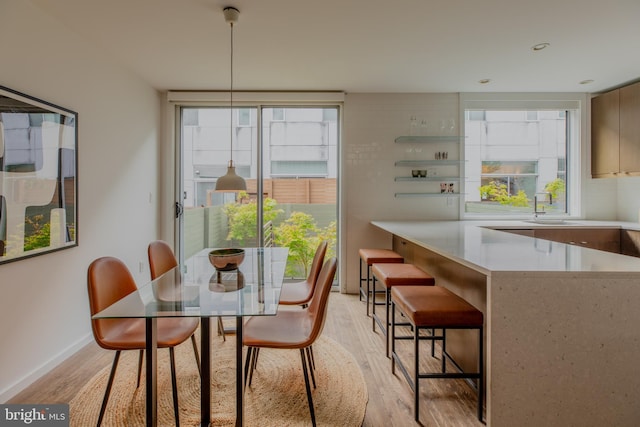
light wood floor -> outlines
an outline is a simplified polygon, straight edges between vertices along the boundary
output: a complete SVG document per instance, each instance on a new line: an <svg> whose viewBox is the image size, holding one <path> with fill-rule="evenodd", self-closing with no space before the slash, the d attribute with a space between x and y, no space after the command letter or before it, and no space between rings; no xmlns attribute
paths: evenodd
<svg viewBox="0 0 640 427"><path fill-rule="evenodd" d="M359 364L367 383L369 398L363 426L368 427L408 426L417 425L413 417L413 394L400 371L396 368L396 375L391 374L391 363L384 353L384 337L377 327L375 334L372 330L372 319L366 316L364 302L360 302L357 295L347 295L332 292L324 333L340 343L351 352ZM113 352L102 349L92 342L7 403L68 403L83 385L100 370L112 362ZM476 395L474 390L462 380L420 380L420 423L425 426L482 426L476 417ZM425 350L424 364L438 370L439 360L429 357L429 351Z"/></svg>

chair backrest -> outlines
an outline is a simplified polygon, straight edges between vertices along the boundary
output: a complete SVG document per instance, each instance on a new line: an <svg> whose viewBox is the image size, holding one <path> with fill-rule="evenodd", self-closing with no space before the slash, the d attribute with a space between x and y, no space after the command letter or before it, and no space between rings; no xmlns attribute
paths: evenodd
<svg viewBox="0 0 640 427"><path fill-rule="evenodd" d="M153 280L178 265L178 264L172 249L166 242L159 240L150 243L148 247L148 258L149 262L151 279Z"/></svg>
<svg viewBox="0 0 640 427"><path fill-rule="evenodd" d="M133 292L137 290L135 281L129 270L121 260L113 257L103 257L95 260L91 263L88 269L88 293L90 308L90 312L92 316ZM118 319L92 319L92 328L94 336L98 344L102 345L102 340L110 326L116 323Z"/></svg>
<svg viewBox="0 0 640 427"><path fill-rule="evenodd" d="M321 334L324 326L329 296L337 268L337 261L334 256L325 262L319 274L314 294L307 309L311 318L312 326L312 330L310 336L310 342L314 342Z"/></svg>
<svg viewBox="0 0 640 427"><path fill-rule="evenodd" d="M328 245L327 240L320 242L316 250L309 274L307 280L309 284L314 285L318 279L319 274L324 262L325 257Z"/></svg>

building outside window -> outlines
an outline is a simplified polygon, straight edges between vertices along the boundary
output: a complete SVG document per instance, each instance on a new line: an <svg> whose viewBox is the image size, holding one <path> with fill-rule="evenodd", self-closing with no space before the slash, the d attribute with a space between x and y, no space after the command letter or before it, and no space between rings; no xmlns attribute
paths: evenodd
<svg viewBox="0 0 640 427"><path fill-rule="evenodd" d="M570 120L573 115L566 110L543 109L476 110L465 110L465 198L464 211L466 216L480 216L529 215L534 213L534 203L538 201L537 210L554 215L569 215L568 195L571 190L567 178L567 160L571 144L579 144L578 138L572 134Z"/></svg>
<svg viewBox="0 0 640 427"><path fill-rule="evenodd" d="M284 121L285 119L285 109L283 108L272 108L272 121Z"/></svg>

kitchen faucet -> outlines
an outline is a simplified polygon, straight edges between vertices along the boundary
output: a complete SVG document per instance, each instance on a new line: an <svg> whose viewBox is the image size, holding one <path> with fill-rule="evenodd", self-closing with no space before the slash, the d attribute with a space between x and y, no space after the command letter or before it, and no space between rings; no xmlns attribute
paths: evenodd
<svg viewBox="0 0 640 427"><path fill-rule="evenodd" d="M534 196L534 216L536 219L538 215L546 214L546 212L544 208L544 204L542 204L542 210L538 211L538 195L544 195L544 200L543 198L542 203L547 203L551 206L553 202L553 198L552 193L548 192L544 192L542 193L535 193Z"/></svg>

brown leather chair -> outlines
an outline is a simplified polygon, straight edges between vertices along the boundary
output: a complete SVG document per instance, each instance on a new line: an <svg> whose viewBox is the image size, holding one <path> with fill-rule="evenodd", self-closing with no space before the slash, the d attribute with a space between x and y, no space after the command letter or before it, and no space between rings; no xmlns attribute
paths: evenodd
<svg viewBox="0 0 640 427"><path fill-rule="evenodd" d="M155 279L178 265L177 259L176 259L172 249L166 242L159 240L149 243L148 250L148 257L150 268L151 281ZM195 338L195 333L191 337L192 346L194 350L194 354L198 365L198 369L200 374L200 366L199 353Z"/></svg>
<svg viewBox="0 0 640 427"><path fill-rule="evenodd" d="M165 241L157 240L150 243L148 247L148 256L151 278L153 280L178 265L177 260L171 247ZM222 320L219 316L218 319L218 332L222 335L224 340L226 341ZM194 337L192 337L192 342L199 368L200 365L197 346Z"/></svg>
<svg viewBox="0 0 640 427"><path fill-rule="evenodd" d="M177 260L171 247L164 241L161 240L157 240L150 243L148 247L148 258L150 269L150 275L152 280L153 280L178 265Z"/></svg>
<svg viewBox="0 0 640 427"><path fill-rule="evenodd" d="M309 274L306 280L299 282L283 283L279 303L283 305L306 305L312 298L319 274L324 262L324 258L327 250L327 241L322 241L318 246L316 250Z"/></svg>
<svg viewBox="0 0 640 427"><path fill-rule="evenodd" d="M315 380L311 366L310 347L321 334L325 322L327 306L333 280L337 267L337 262L335 258L330 258L323 266L319 274L317 287L307 308L300 310L281 310L274 316L253 316L244 324L243 343L248 349L245 364L245 384L251 384L255 363L255 357L259 348L289 349L299 349L300 352L308 402L313 426L316 425L314 408L309 381L309 373L310 371L315 389Z"/></svg>
<svg viewBox="0 0 640 427"><path fill-rule="evenodd" d="M129 270L123 262L116 258L110 257L102 257L93 261L88 268L88 291L90 310L92 316L138 289ZM101 408L97 425L101 426L121 351L126 350L145 350L145 320L141 318L115 318L113 319L91 319L93 335L96 341L102 348L116 351ZM179 425L179 413L175 369L174 347L180 344L193 335L198 326L198 318L157 318L157 348L169 348L170 352L174 410L176 425Z"/></svg>

